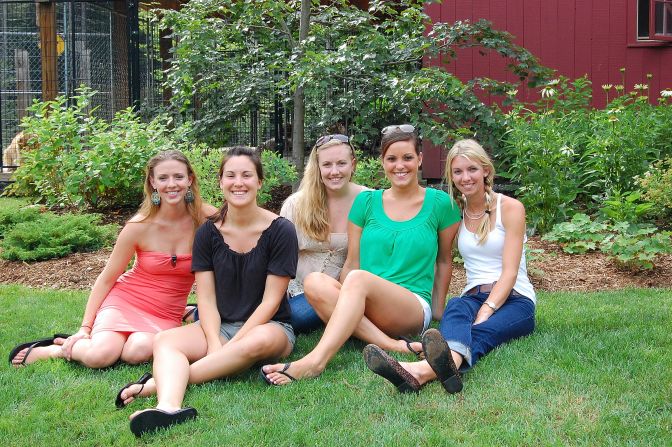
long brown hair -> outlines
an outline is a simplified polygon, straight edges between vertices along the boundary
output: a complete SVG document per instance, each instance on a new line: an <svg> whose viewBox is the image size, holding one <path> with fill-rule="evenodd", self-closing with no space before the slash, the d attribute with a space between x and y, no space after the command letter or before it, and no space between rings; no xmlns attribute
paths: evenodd
<svg viewBox="0 0 672 447"><path fill-rule="evenodd" d="M221 181L224 171L225 164L232 158L238 156L245 156L249 158L254 165L257 176L260 181L264 180L263 169L261 159L258 153L255 149L243 146L234 146L227 150L224 154L221 161L218 173L218 179ZM228 204L225 200L217 213L210 217L210 220L215 221L221 221L223 224L228 211Z"/></svg>
<svg viewBox="0 0 672 447"><path fill-rule="evenodd" d="M145 173L143 200L137 213L142 216L140 222L145 221L156 215L161 205L154 205L151 200L151 196L154 190L151 183L151 179L154 175L154 168L163 161L174 160L184 164L187 168L188 175L192 180L190 188L194 196L194 201L190 203L185 202L188 211L192 218L195 227L197 227L202 223L201 216L202 199L200 194L197 177L187 157L180 150L169 150L158 153L147 162Z"/></svg>

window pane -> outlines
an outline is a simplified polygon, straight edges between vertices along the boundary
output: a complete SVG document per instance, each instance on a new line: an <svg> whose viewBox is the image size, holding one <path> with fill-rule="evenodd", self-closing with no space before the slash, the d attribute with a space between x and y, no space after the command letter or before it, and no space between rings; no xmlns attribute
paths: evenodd
<svg viewBox="0 0 672 447"><path fill-rule="evenodd" d="M637 35L638 39L649 39L649 22L650 0L638 0L637 21Z"/></svg>
<svg viewBox="0 0 672 447"><path fill-rule="evenodd" d="M672 2L657 2L655 5L655 34L667 36L672 36Z"/></svg>

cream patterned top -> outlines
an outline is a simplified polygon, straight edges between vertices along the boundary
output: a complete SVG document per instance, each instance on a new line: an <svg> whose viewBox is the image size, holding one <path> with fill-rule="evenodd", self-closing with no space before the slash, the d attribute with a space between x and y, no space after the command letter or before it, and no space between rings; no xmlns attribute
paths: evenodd
<svg viewBox="0 0 672 447"><path fill-rule="evenodd" d="M310 272L321 272L338 279L347 256L347 250L348 242L347 233L331 233L329 240L323 242L307 237L297 226L296 230L299 246L298 265L295 279L291 280L288 287L289 295L294 296L303 293L303 280ZM283 204L280 215L293 222L294 212L297 200L297 193L290 196Z"/></svg>

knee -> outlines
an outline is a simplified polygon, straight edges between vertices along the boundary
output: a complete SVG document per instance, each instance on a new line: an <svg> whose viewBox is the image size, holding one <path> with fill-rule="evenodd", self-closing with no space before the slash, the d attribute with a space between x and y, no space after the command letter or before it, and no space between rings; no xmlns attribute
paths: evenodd
<svg viewBox="0 0 672 447"><path fill-rule="evenodd" d="M115 350L101 348L96 349L90 349L82 359L81 363L87 367L96 369L103 368L113 365L120 357L120 353Z"/></svg>
<svg viewBox="0 0 672 447"><path fill-rule="evenodd" d="M153 340L153 349L160 349L170 347L172 343L172 337L169 331L162 331L155 334Z"/></svg>
<svg viewBox="0 0 672 447"><path fill-rule="evenodd" d="M273 351L277 343L269 334L258 333L246 340L241 341L240 350L242 356L246 357L251 361L263 360L269 358L269 353Z"/></svg>
<svg viewBox="0 0 672 447"><path fill-rule="evenodd" d="M372 274L364 270L352 270L345 279L343 283L342 289L349 291L360 290L365 290L369 279L371 278Z"/></svg>
<svg viewBox="0 0 672 447"><path fill-rule="evenodd" d="M324 295L324 290L326 282L325 279L325 274L318 272L312 272L305 277L303 284L304 289L304 293L307 299L312 302L313 301Z"/></svg>
<svg viewBox="0 0 672 447"><path fill-rule="evenodd" d="M140 342L127 342L121 356L121 360L129 364L137 364L144 363L150 360L152 356L153 348L151 341L144 340Z"/></svg>

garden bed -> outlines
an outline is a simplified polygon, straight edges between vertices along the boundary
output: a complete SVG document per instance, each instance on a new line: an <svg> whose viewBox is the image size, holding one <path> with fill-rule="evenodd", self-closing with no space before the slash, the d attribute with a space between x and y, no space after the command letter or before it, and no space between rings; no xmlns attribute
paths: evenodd
<svg viewBox="0 0 672 447"><path fill-rule="evenodd" d="M651 287L672 288L672 256L663 256L653 271L633 272L619 268L615 263L600 253L592 253L580 255L570 255L562 252L557 245L542 241L535 237L530 240L528 245L534 252L529 268L533 283L538 290L553 291L595 291L620 289L630 287ZM110 253L109 249L88 253L75 253L60 259L29 263L0 260L0 283L9 284L20 284L32 287L60 289L90 289L98 275L104 267ZM465 281L464 270L461 265L455 265L453 279L451 283L451 294L458 294ZM535 252L542 248L543 253Z"/></svg>

